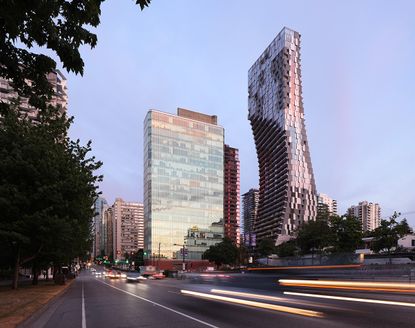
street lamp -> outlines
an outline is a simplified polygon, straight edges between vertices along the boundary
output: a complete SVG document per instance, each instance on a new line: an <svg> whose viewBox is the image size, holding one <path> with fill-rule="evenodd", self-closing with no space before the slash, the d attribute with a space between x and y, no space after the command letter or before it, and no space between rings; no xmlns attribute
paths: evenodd
<svg viewBox="0 0 415 328"><path fill-rule="evenodd" d="M186 270L185 257L185 245L183 242L183 245L178 244L174 244L174 246L182 246L182 271L184 272Z"/></svg>

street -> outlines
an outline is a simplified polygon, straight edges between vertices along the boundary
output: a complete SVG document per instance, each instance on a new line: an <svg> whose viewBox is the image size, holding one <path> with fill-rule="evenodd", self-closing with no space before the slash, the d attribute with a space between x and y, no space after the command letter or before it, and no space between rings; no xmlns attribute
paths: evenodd
<svg viewBox="0 0 415 328"><path fill-rule="evenodd" d="M278 286L278 279L287 277L287 275L253 273L239 274L189 274L185 280L170 279L160 280L148 280L137 283L129 283L121 279L97 278L89 272L83 272L65 293L51 304L40 314L34 316L20 327L193 327L273 327L277 326L304 327L414 327L415 317L415 293L377 292L322 289L317 290L304 287ZM367 300L379 302L387 301L391 304L381 304L367 303Z"/></svg>

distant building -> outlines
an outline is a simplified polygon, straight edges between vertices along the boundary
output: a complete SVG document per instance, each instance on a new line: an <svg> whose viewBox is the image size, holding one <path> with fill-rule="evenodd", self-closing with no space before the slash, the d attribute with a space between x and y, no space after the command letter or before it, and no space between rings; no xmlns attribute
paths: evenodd
<svg viewBox="0 0 415 328"><path fill-rule="evenodd" d="M107 201L102 197L98 197L94 205L94 210L95 214L93 220L93 228L92 226L93 234L93 242L92 257L94 258L101 255L104 251L104 228L103 230L104 222L104 213L108 206Z"/></svg>
<svg viewBox="0 0 415 328"><path fill-rule="evenodd" d="M362 231L370 231L375 229L380 226L381 216L381 209L379 205L380 204L364 201L358 203L358 205L352 206L348 209L348 215L353 216L357 218L361 221L362 227Z"/></svg>
<svg viewBox="0 0 415 328"><path fill-rule="evenodd" d="M110 258L114 258L113 247L113 220L114 216L113 213L113 209L114 208L110 207L105 210L104 215L104 254Z"/></svg>
<svg viewBox="0 0 415 328"><path fill-rule="evenodd" d="M401 247L405 249L406 250L415 250L415 234L407 234L398 240L398 247Z"/></svg>
<svg viewBox="0 0 415 328"><path fill-rule="evenodd" d="M248 101L249 112L248 117L250 121L254 137L257 153L259 169L259 201L257 219L255 225L255 232L258 241L267 238L278 239L282 236L292 236L302 223L315 219L317 214L317 195L308 142L306 132L302 92L300 46L300 33L285 27L265 50L249 70Z"/></svg>
<svg viewBox="0 0 415 328"><path fill-rule="evenodd" d="M58 106L61 114L65 114L67 111L67 104L68 100L67 89L67 82L65 77L58 69L56 71L49 73L47 77L53 91L53 95L50 104L54 106ZM0 102L11 103L14 99L18 99L18 94L13 87L11 81L8 80L0 76ZM38 110L29 104L27 98L20 98L19 107L21 113L27 114L28 118L32 120L36 120L38 115Z"/></svg>
<svg viewBox="0 0 415 328"><path fill-rule="evenodd" d="M144 219L143 204L134 202L124 202L121 198L117 198L114 203L112 212L113 214L113 249L114 259L122 259L125 257L125 253L131 253L144 248Z"/></svg>
<svg viewBox="0 0 415 328"><path fill-rule="evenodd" d="M222 220L213 223L206 229L200 229L199 227L195 226L189 229L185 238L185 258L189 260L197 260L201 259L203 254L209 247L217 244L222 242L224 236L223 231L223 221ZM176 258L181 259L183 255L181 248L180 251L176 252Z"/></svg>
<svg viewBox="0 0 415 328"><path fill-rule="evenodd" d="M210 229L213 223L221 221L223 236L224 168L224 129L217 124L217 117L191 111L179 108L176 115L153 110L148 112L144 122L144 195L145 229L145 249L151 257L158 257L160 246L160 256L170 259L175 258L178 252L187 238L189 229L196 226L200 230ZM198 250L194 256L202 254ZM207 250L207 245L201 245ZM188 255L193 258L192 254Z"/></svg>
<svg viewBox="0 0 415 328"><path fill-rule="evenodd" d="M252 247L256 246L256 240L254 230L254 226L257 219L258 206L259 198L259 189L250 189L248 192L242 195L243 213L242 218L243 216L243 233L244 245L248 247Z"/></svg>
<svg viewBox="0 0 415 328"><path fill-rule="evenodd" d="M238 149L225 145L224 148L224 216L223 214L224 222L224 228L225 236L232 240L236 245L240 245L240 170L239 153Z"/></svg>
<svg viewBox="0 0 415 328"><path fill-rule="evenodd" d="M319 192L318 197L318 203L317 208L318 216L324 216L322 217L333 215L337 215L337 201L331 198L327 195Z"/></svg>

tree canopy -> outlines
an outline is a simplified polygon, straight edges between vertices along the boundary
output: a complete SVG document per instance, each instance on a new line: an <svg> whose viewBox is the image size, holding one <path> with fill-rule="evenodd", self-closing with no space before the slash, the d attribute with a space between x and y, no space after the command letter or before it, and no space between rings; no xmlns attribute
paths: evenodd
<svg viewBox="0 0 415 328"><path fill-rule="evenodd" d="M228 238L224 238L222 242L212 246L203 253L203 259L206 259L215 263L218 267L224 264L234 264L238 259L238 249L236 245Z"/></svg>
<svg viewBox="0 0 415 328"><path fill-rule="evenodd" d="M316 221L309 221L301 226L298 232L297 239L297 244L300 249L304 253L314 252L316 251L320 252L326 247L330 246L332 241L332 233L327 221L321 220Z"/></svg>
<svg viewBox="0 0 415 328"><path fill-rule="evenodd" d="M29 104L40 109L46 109L48 100L53 94L46 75L56 69L56 63L51 57L29 50L34 47L47 48L57 55L66 71L82 75L84 71L84 63L79 50L82 45L89 45L92 49L97 43L97 36L90 30L100 25L101 5L106 0L87 0L83 1L55 0L2 0L0 4L0 76L11 80L15 89L20 95L29 99ZM150 4L151 0L135 0L142 10Z"/></svg>
<svg viewBox="0 0 415 328"><path fill-rule="evenodd" d="M56 114L57 109L50 107L39 115L39 123L33 124L29 119L22 119L15 106L14 110L4 112L0 120L0 213L0 243L3 250L12 255L16 276L20 266L29 262L53 262L57 264L70 262L74 257L81 256L90 249L91 235L91 219L94 215L93 204L97 195L97 183L103 178L94 173L102 164L89 155L91 145L90 141L86 146L82 146L79 140L73 141L66 135L72 120ZM10 261L10 258L2 260Z"/></svg>
<svg viewBox="0 0 415 328"><path fill-rule="evenodd" d="M260 240L257 246L257 250L256 248L257 253L261 256L267 256L273 254L275 250L275 242L273 239L269 238L265 238L261 240Z"/></svg>
<svg viewBox="0 0 415 328"><path fill-rule="evenodd" d="M395 248L398 246L398 240L407 234L411 233L412 231L408 224L406 219L404 219L400 222L396 221L400 215L400 213L395 212L388 220L381 220L380 226L373 231L372 234L374 238L372 245L372 250L376 252L387 251L388 255Z"/></svg>

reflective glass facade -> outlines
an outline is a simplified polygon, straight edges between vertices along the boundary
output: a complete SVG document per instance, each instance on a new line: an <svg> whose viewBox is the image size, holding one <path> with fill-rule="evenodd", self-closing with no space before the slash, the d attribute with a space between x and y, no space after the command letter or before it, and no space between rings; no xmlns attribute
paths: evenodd
<svg viewBox="0 0 415 328"><path fill-rule="evenodd" d="M176 258L178 252L186 241L189 229L210 229L215 222L223 221L224 159L224 131L222 127L212 123L203 122L197 119L197 114L193 120L186 111L187 118L152 110L147 113L144 124L144 207L145 229L145 250L153 256L158 256L159 246L161 256L169 258ZM189 258L195 258L190 253Z"/></svg>

